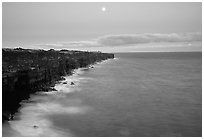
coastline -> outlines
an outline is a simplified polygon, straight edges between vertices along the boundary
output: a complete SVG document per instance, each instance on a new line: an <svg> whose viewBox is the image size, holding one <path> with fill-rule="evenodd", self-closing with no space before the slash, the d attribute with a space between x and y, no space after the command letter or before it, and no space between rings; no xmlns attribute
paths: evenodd
<svg viewBox="0 0 204 139"><path fill-rule="evenodd" d="M153 59L147 55L150 61L145 66L144 59L133 58L129 64L130 59L119 57L120 60L110 60L100 63L89 70L75 69L80 71L78 72L74 70L72 76L66 76L77 84L71 87L69 83L63 84L65 80L59 81L64 86L68 87L67 92L46 92L38 95L32 94L29 103L24 103L19 112L15 116L13 121L9 121L10 129L3 125L4 136L48 136L79 136L147 136L147 134L153 136L201 136L201 126L202 116L200 112L201 108L201 104L200 93L202 88L200 87L201 80L200 76L201 72L200 62L201 58L197 60L193 58L189 65L188 59L180 58L173 63L178 63L179 67L174 64L171 67L172 59L167 59L163 60ZM192 88L187 88L182 90L176 87L189 87L190 84ZM182 69L172 73L172 69ZM167 123L172 126L167 128L164 123ZM71 77L80 74L77 79ZM127 121L133 121L128 124L123 124ZM181 98L184 105L180 106ZM154 131L150 125L154 124ZM172 75L173 78L164 75ZM182 85L180 79L184 79ZM165 65L166 61L171 62ZM150 69L153 73L148 73ZM173 115L169 116L168 115L173 112ZM162 130L164 132L154 132ZM120 74L124 72L124 68L126 73ZM195 75L190 71L194 71ZM189 71L184 73L181 71ZM154 76L159 74L162 76ZM165 81L163 77L167 77ZM115 124L121 127L115 126ZM167 68L162 68L164 66Z"/></svg>
<svg viewBox="0 0 204 139"><path fill-rule="evenodd" d="M24 131L14 126L17 124L26 130L28 131L26 133L30 136L41 136L41 133L45 132L49 132L53 130L52 127L52 123L51 123L45 119L39 119L40 116L41 118L43 117L39 115L35 115L35 111L41 110L45 109L44 113L42 110L42 115L48 112L49 113L53 113L60 111L64 112L63 111L64 108L61 108L61 106L56 105L51 102L44 101L40 101L39 103L43 103L42 104L38 104L39 99L43 99L47 98L45 97L58 99L62 98L68 94L73 92L81 88L78 88L79 84L80 86L80 81L84 79L79 76L83 74L83 73L88 72L93 69L99 67L97 66L107 62L108 62L113 59L109 59L98 62L91 64L86 67L79 68L77 69L73 69L72 74L64 76L62 76L62 80L58 80L50 91L39 91L34 94L31 94L29 99L21 101L21 105L18 109L18 111L11 121L5 121L3 124L4 128L3 133L3 137L7 137L18 136L18 137L25 136ZM63 136L63 133L57 133L59 132L55 129L56 130L49 134L49 136ZM66 108L67 112L70 113L74 113L79 111L72 108L70 110ZM71 82L74 82L74 85L71 85ZM75 136L70 133L69 132L70 136ZM59 107L56 109L52 108L54 107ZM49 103L49 105L46 104ZM20 120L22 119L23 121Z"/></svg>
<svg viewBox="0 0 204 139"><path fill-rule="evenodd" d="M83 74L84 72L89 71L92 69L96 68L97 66L106 62L109 62L111 60L115 60L119 58L114 58L112 59L108 59L98 62L93 63L95 64L91 64L86 67L76 68L78 69L73 69L72 73L68 75L64 76L62 76L62 79L55 82L54 86L51 86L51 87L50 91L40 91L44 94L51 94L57 92L57 93L61 92L61 91L65 93L65 92L69 93L72 92L71 88L76 87L80 84L78 83L80 79L77 79L79 75ZM67 88L65 90L62 88L61 87L65 85L71 87L69 88L71 90L67 90L69 89ZM72 84L73 83L75 84Z"/></svg>
<svg viewBox="0 0 204 139"><path fill-rule="evenodd" d="M41 50L23 49L19 48L17 49L3 49L3 92L2 90L3 96L3 105L2 118L2 122L8 121L13 119L15 114L21 106L21 101L30 99L30 94L34 94L37 92L42 91L46 92L53 91L57 91L54 87L56 83L64 80L64 76L68 76L73 75L74 70L80 68L86 68L95 63L101 61L106 60L104 59L114 58L113 54L102 53L98 52L92 52L74 51L64 50L58 51L52 50L44 51L46 50ZM26 60L31 61L32 59L33 66L30 66L31 62L24 63L19 63L19 61L14 62L9 60L15 55L17 60L26 61ZM9 67L11 66L15 71L18 65L18 64L25 65L21 68L15 72L10 72ZM45 56L41 58L35 55L41 55L40 54ZM42 60L46 58L46 62ZM28 69L25 69L25 66L27 66ZM41 63L41 69L39 66ZM23 57L20 55L24 54Z"/></svg>

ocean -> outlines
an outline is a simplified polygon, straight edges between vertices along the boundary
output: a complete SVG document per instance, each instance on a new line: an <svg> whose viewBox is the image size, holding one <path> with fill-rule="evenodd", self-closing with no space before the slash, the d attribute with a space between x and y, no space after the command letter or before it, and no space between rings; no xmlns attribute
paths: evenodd
<svg viewBox="0 0 204 139"><path fill-rule="evenodd" d="M14 120L3 124L2 130L3 136L66 136L89 137L155 137L159 136L164 137L174 137L178 136L187 137L202 136L202 52L153 52L151 53L115 53L115 59L107 60L93 65L93 68L88 68L77 69L73 75L65 77L67 79L58 83L54 87L59 91L45 92L39 92L31 96L29 100L22 101L22 106L14 117ZM74 85L69 84L74 81Z"/></svg>

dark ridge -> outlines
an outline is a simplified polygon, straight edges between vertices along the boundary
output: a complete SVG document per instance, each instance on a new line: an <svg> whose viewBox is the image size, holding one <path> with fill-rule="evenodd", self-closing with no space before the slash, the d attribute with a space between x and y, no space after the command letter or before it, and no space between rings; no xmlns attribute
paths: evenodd
<svg viewBox="0 0 204 139"><path fill-rule="evenodd" d="M20 102L29 98L30 94L34 93L37 91L48 91L53 90L52 86L53 87L56 81L61 80L63 76L72 74L73 69L76 69L82 67L86 67L91 64L105 60L110 58L114 58L114 54L103 53L99 52L75 51L65 50L65 49L58 51L51 49L47 51L43 50L26 49L18 48L14 49L10 49L4 48L2 51L2 111L2 121L8 120L12 120L14 114L20 106Z"/></svg>

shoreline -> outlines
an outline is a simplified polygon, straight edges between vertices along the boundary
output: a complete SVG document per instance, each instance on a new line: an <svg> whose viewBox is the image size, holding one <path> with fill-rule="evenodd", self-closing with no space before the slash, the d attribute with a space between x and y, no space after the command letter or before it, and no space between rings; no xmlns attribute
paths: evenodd
<svg viewBox="0 0 204 139"><path fill-rule="evenodd" d="M39 90L35 92L30 93L31 95L34 94L34 95L37 94L43 95L44 94L54 94L56 92L57 95L59 93L64 90L61 89L60 91L56 86L59 85L64 85L66 81L67 86L69 84L70 87L74 86L78 86L77 85L74 80L71 80L70 77L77 76L81 74L81 72L86 72L84 71L91 70L93 67L94 69L96 65L101 64L107 62L112 59L107 59L100 61L99 61L92 64L87 65L87 66L74 69L72 69L72 71L68 74L64 76L62 76L58 79L54 81L53 80L51 84L48 84ZM8 115L8 120L2 119L2 122L5 123L5 122L8 123L5 121L12 121L14 118L16 113L20 112L20 110L23 106L22 103L27 103L31 102L29 100L31 96L29 95L30 96L26 99L21 100L19 103L19 107L17 108L15 113L13 114ZM117 59L118 58L113 58L113 59ZM71 83L74 83L72 86ZM67 92L72 92L70 91L69 91Z"/></svg>
<svg viewBox="0 0 204 139"><path fill-rule="evenodd" d="M94 68L99 64L102 64L111 60L116 60L119 58L114 58L112 59L107 59L102 61L96 62L93 64L88 65L88 66L75 69L74 68L72 72L71 73L71 74L63 76L62 77L62 78L56 81L55 81L54 85L50 86L50 90L46 91L39 91L43 93L43 94L47 94L47 93L51 94L55 92L59 92L58 93L63 90L57 90L59 89L55 86L58 85L69 85L71 87L75 87L79 85L77 83L76 85L76 80L72 80L71 78L73 77L77 77L79 75L83 74L85 72L90 70ZM74 84L72 85L71 83L73 82Z"/></svg>
<svg viewBox="0 0 204 139"><path fill-rule="evenodd" d="M21 115L33 115L28 112L30 111L24 111L28 108L26 107L30 107L31 109L35 108L38 109L35 102L38 102L38 99L42 97L44 97L42 99L43 101L45 99L45 101L41 102L43 106L44 103L46 103L46 99L45 98L47 97L51 97L55 98L58 97L62 97L68 93L72 93L75 90L79 89L78 87L80 83L80 75L84 74L86 72L92 70L90 69L99 68L96 66L110 61L114 59L109 59L99 62L94 63L96 64L91 64L86 67L79 68L75 69L73 69L72 74L66 75L67 76L62 76L62 80L57 80L53 87L55 90L54 92L53 90L47 91L39 91L34 93L29 96L31 97L26 100L20 101L21 105L18 109L18 111L19 112L15 113L14 115L14 119L9 121L5 121L2 125L4 125L4 137L8 137L17 136L19 137L24 135L22 134L14 128L11 126L14 124L16 124L16 122L19 122L19 124L23 124L23 121L21 121ZM33 120L27 121L29 123L25 123L25 126L30 126L26 128L29 132L37 130L43 130L45 129L41 127L43 123L38 123L38 116L37 118L34 114L33 116ZM48 123L47 128L49 129L50 124L47 120ZM76 84L72 85L70 84L70 82L74 82ZM42 112L42 116L43 114L45 112ZM65 85L64 82L67 82ZM16 114L18 115L15 116L15 115ZM37 132L36 136L38 134ZM70 136L72 136L71 133ZM37 100L35 99L38 98ZM60 89L61 87L61 91Z"/></svg>
<svg viewBox="0 0 204 139"><path fill-rule="evenodd" d="M74 70L80 68L84 67L85 68L91 65L104 60L114 58L114 54L103 53L99 52L94 52L74 51L64 50L56 51L52 49L47 51L43 50L37 50L17 48L17 49L2 49L3 56L3 60L2 95L3 104L2 111L2 122L12 120L15 114L18 110L21 105L22 100L27 100L30 98L30 94L34 94L37 92L42 91L46 92L51 91L57 91L54 87L57 82L64 80L64 76L68 76L72 75Z"/></svg>

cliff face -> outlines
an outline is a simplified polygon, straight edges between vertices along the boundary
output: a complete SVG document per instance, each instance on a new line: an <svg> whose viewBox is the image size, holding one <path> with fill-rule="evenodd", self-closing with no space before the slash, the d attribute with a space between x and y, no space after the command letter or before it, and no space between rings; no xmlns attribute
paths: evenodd
<svg viewBox="0 0 204 139"><path fill-rule="evenodd" d="M72 70L77 68L84 67L88 66L89 64L93 64L100 61L111 58L115 58L113 54L102 53L98 52L92 52L70 51L66 50L56 51L52 49L48 51L42 50L23 49L3 49L2 52L3 61L2 62L2 73L3 71L2 78L2 101L3 99L2 108L3 120L9 120L12 116L17 110L20 105L19 103L24 99L28 99L30 94L39 91L46 91L50 90L50 86L54 85L55 81L59 80L62 76L71 74Z"/></svg>

